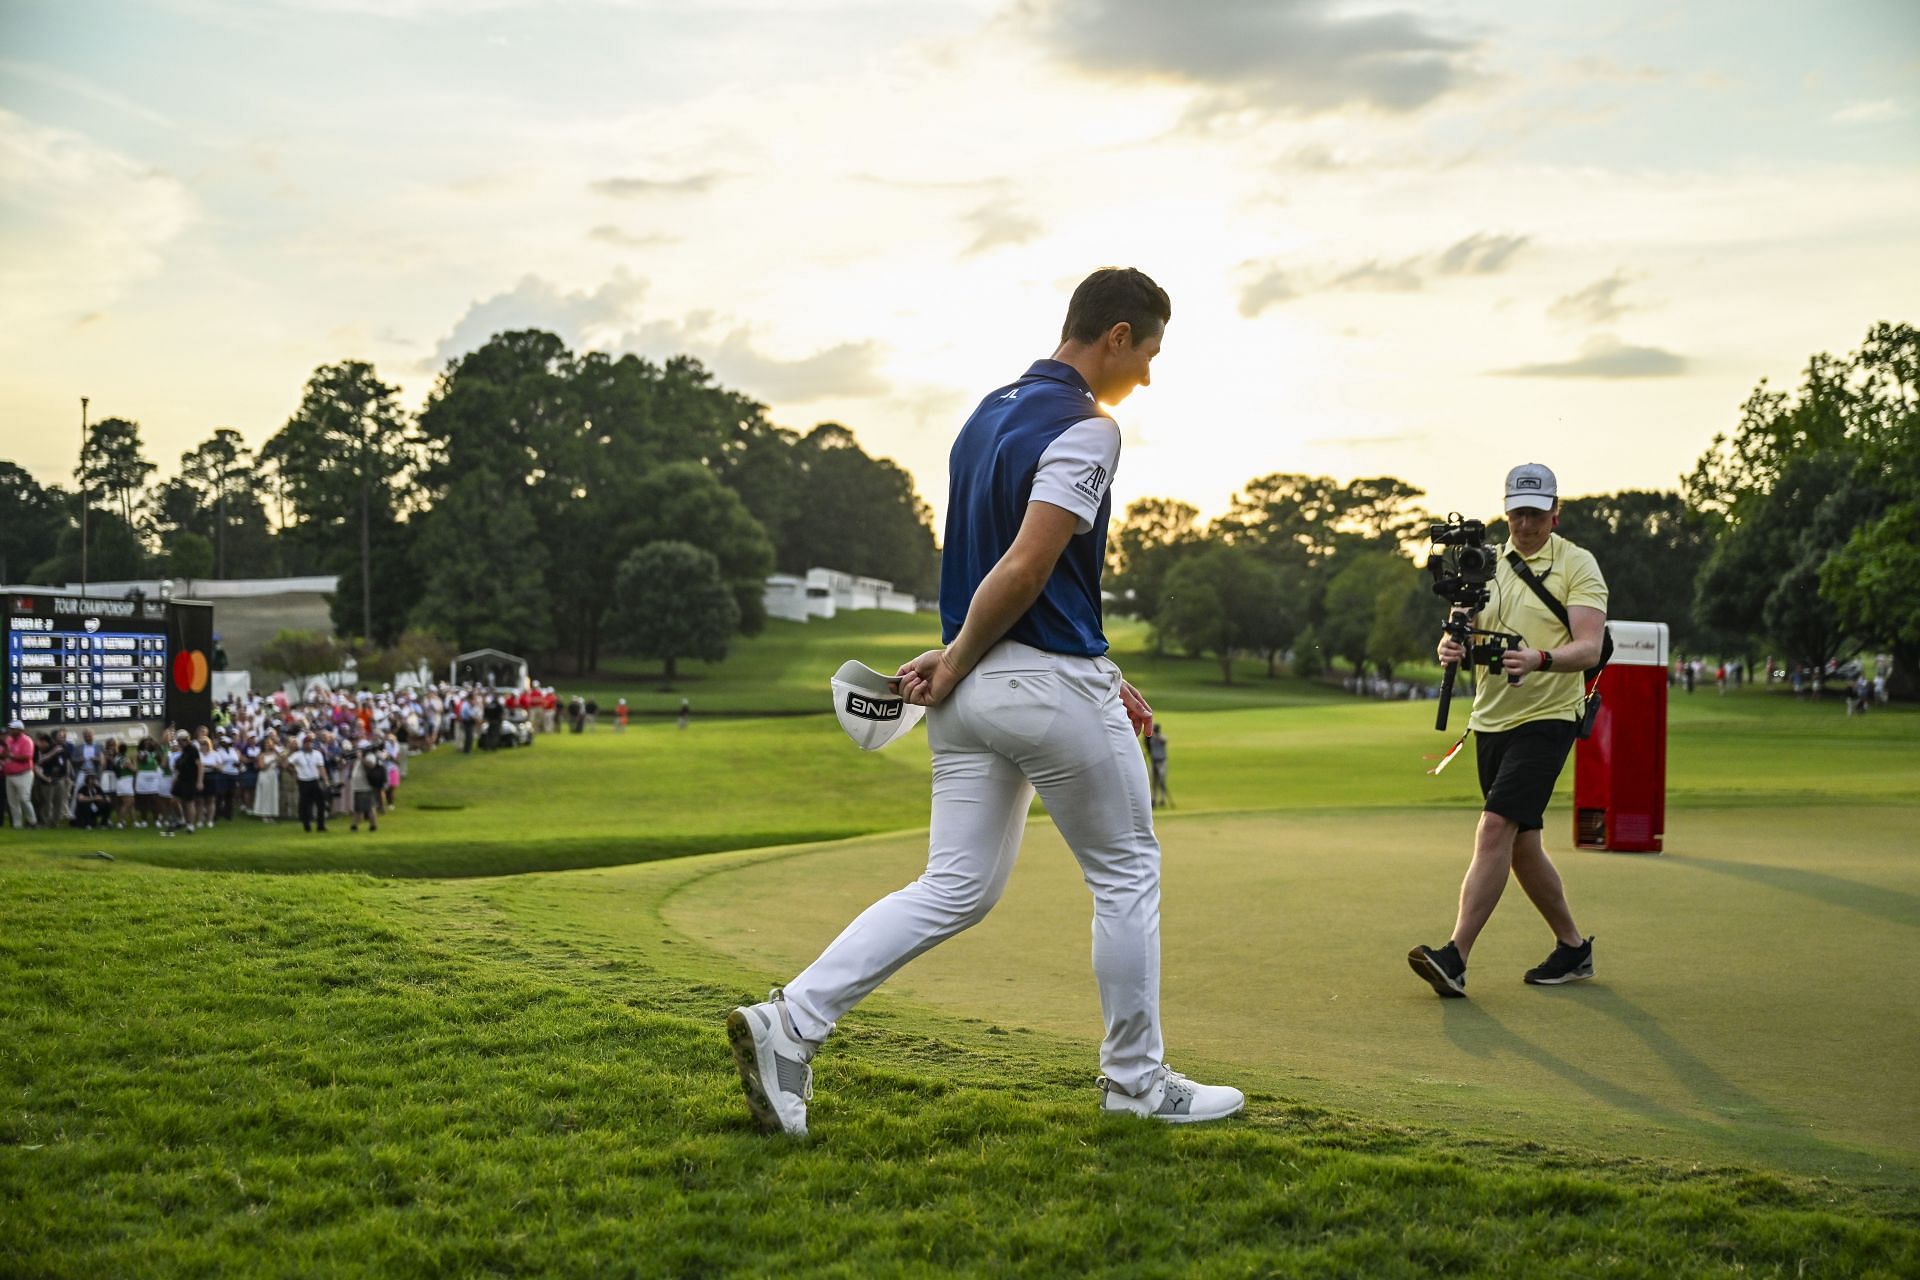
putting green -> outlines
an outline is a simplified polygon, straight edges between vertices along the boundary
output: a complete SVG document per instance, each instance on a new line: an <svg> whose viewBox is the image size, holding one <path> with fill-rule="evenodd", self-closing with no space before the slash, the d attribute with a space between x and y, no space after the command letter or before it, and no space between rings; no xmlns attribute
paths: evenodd
<svg viewBox="0 0 1920 1280"><path fill-rule="evenodd" d="M1552 939L1515 885L1474 953L1470 1001L1441 1001L1406 968L1408 946L1445 939L1471 834L1471 813L1385 811L1203 815L1165 819L1164 1003L1171 1060L1267 1094L1359 1109L1377 1118L1575 1146L1620 1157L1744 1164L1855 1178L1920 1181L1919 978L1906 962L1920 928L1920 866L1912 852L1920 807L1804 807L1690 811L1673 819L1665 857L1568 852L1556 826L1547 835L1584 929L1596 935L1597 981L1561 989L1527 988L1519 975L1550 949ZM1088 900L1071 857L1048 823L1036 820L1005 898L988 921L912 963L876 995L1084 1039L1090 1078L1101 1027L1088 960ZM729 856L691 866L593 874L678 876L659 912L666 925L779 981L805 964L867 903L918 874L925 836L874 837L780 856Z"/></svg>

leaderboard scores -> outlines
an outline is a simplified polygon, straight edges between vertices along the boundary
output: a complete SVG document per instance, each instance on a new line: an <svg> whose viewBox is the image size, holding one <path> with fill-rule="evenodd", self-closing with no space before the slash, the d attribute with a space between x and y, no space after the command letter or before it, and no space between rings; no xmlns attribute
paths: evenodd
<svg viewBox="0 0 1920 1280"><path fill-rule="evenodd" d="M12 599L6 621L5 715L9 721L16 718L33 728L163 718L166 710L169 649L164 605L44 596L38 600Z"/></svg>

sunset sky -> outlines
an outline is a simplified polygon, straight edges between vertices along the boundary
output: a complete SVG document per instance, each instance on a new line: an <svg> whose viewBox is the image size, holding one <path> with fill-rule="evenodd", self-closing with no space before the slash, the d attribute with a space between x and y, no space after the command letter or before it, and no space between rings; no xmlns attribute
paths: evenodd
<svg viewBox="0 0 1920 1280"><path fill-rule="evenodd" d="M135 418L163 472L219 426L258 446L283 424L317 364L364 357L417 408L445 363L503 328L544 326L580 349L693 354L791 428L843 421L870 452L897 459L941 510L947 445L974 400L1051 350L1072 284L1100 264L1138 265L1170 291L1175 310L1153 383L1118 411L1126 433L1115 502L1165 494L1218 513L1247 478L1273 471L1400 476L1428 489L1433 506L1491 515L1508 465L1546 461L1571 494L1674 485L1761 377L1791 385L1810 352L1852 350L1875 320L1920 321L1920 5L1912 1L1333 4L1319 0L951 0L947 3L421 0L161 0L142 4L0 1L0 457L69 484L84 394L92 415Z"/></svg>

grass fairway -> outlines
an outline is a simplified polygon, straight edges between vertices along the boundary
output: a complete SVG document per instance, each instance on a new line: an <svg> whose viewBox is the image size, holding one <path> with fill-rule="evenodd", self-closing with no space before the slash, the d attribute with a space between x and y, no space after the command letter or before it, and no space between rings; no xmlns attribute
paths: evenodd
<svg viewBox="0 0 1920 1280"><path fill-rule="evenodd" d="M1163 988L1171 1049L1180 1063L1267 1093L1462 1132L1684 1162L1739 1163L1822 1176L1920 1185L1920 1067L1915 1061L1920 975L1884 961L1911 946L1920 923L1920 864L1910 854L1920 806L1861 810L1811 807L1762 814L1696 811L1666 859L1574 854L1559 859L1585 926L1598 933L1598 982L1560 989L1526 988L1518 979L1553 943L1517 890L1475 951L1469 1001L1438 1001L1402 958L1412 942L1444 940L1463 861L1464 820L1406 813L1240 814L1175 818L1161 825L1167 857ZM1070 854L1049 827L1036 826L1004 900L987 922L916 962L889 984L890 998L1077 1038L1090 1073L1100 1033L1098 999L1088 967L1087 897ZM905 838L862 841L807 855L751 863L691 882L667 901L666 923L780 978L799 969L868 901L916 875L925 845ZM1850 839L1809 870L1797 856L1844 820Z"/></svg>
<svg viewBox="0 0 1920 1280"><path fill-rule="evenodd" d="M821 1062L812 1141L770 1141L749 1128L719 1028L725 1010L801 964L859 908L919 870L927 799L925 743L854 753L826 716L665 724L547 739L532 751L422 760L379 836L241 826L169 841L145 832L0 837L0 1275L1325 1275L1912 1275L1920 1272L1920 1136L1916 981L1900 961L1920 928L1920 715L1868 716L1762 695L1677 699L1667 857L1563 856L1582 924L1599 935L1599 981L1561 991L1524 988L1517 973L1544 953L1545 932L1514 892L1475 953L1472 1002L1438 1002L1404 968L1406 946L1445 934L1473 817L1469 771L1424 776L1432 707L1363 703L1295 684L1214 687L1208 666L1122 655L1170 726L1179 811L1165 820L1167 1018L1176 1065L1247 1085L1246 1118L1185 1133L1093 1115L1097 1004L1086 960L1087 905L1068 856L1039 818L1008 896L987 923L917 962L850 1018ZM797 636L771 696L812 706L839 655L876 661L908 641L846 626ZM1564 799L1547 836L1565 848Z"/></svg>

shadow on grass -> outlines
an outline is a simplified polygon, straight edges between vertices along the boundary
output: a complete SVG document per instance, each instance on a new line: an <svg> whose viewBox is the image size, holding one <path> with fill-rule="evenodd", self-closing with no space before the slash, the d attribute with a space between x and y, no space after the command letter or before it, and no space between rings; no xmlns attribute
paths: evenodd
<svg viewBox="0 0 1920 1280"><path fill-rule="evenodd" d="M1444 1001L1442 1010L1446 1035L1456 1046L1477 1057L1488 1058L1503 1053L1522 1058L1607 1105L1714 1142L1721 1149L1772 1167L1777 1161L1776 1145L1782 1140L1822 1161L1830 1172L1844 1171L1850 1176L1875 1176L1885 1163L1885 1155L1825 1140L1809 1132L1803 1120L1744 1091L1662 1026L1649 1012L1605 986L1583 984L1542 995L1548 999L1571 999L1614 1021L1643 1042L1693 1097L1698 1106L1721 1118L1715 1120L1678 1108L1571 1061L1517 1033L1484 1007L1471 1001Z"/></svg>
<svg viewBox="0 0 1920 1280"><path fill-rule="evenodd" d="M1800 868L1715 859L1680 859L1675 860L1683 867L1736 877L1773 889L1803 895L1824 903L1907 927L1920 927L1920 895Z"/></svg>
<svg viewBox="0 0 1920 1280"><path fill-rule="evenodd" d="M249 846L237 849L197 846L186 840L148 844L122 854L127 860L185 870L261 872L271 874L360 874L378 877L452 879L503 876L634 864L742 849L810 844L872 834L867 828L789 829L608 838L596 837L488 842L455 841L421 844L350 843L354 838L344 830L337 840L330 829L328 836L310 835L292 846Z"/></svg>

